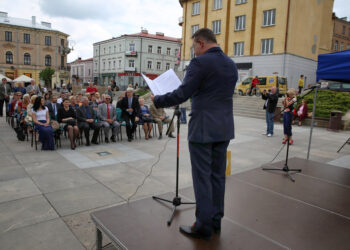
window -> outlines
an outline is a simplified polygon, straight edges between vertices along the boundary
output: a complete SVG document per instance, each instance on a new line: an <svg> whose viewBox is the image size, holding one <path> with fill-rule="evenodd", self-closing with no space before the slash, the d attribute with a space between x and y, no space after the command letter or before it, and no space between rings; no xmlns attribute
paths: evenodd
<svg viewBox="0 0 350 250"><path fill-rule="evenodd" d="M116 67L116 61L114 59L113 64L113 69L117 68Z"/></svg>
<svg viewBox="0 0 350 250"><path fill-rule="evenodd" d="M166 70L169 70L170 68L170 63L166 63Z"/></svg>
<svg viewBox="0 0 350 250"><path fill-rule="evenodd" d="M170 55L171 53L171 48L167 48L167 55Z"/></svg>
<svg viewBox="0 0 350 250"><path fill-rule="evenodd" d="M240 4L247 3L247 0L236 0L236 4Z"/></svg>
<svg viewBox="0 0 350 250"><path fill-rule="evenodd" d="M177 58L179 51L179 49L175 49L175 55Z"/></svg>
<svg viewBox="0 0 350 250"><path fill-rule="evenodd" d="M95 68L94 71L97 71L98 63L97 65L97 61L95 64Z"/></svg>
<svg viewBox="0 0 350 250"><path fill-rule="evenodd" d="M121 68L121 62L123 61L119 60L118 61L118 68Z"/></svg>
<svg viewBox="0 0 350 250"><path fill-rule="evenodd" d="M110 71L111 67L111 62L109 60L108 64L108 68Z"/></svg>
<svg viewBox="0 0 350 250"><path fill-rule="evenodd" d="M51 44L51 36L45 36L45 45L50 46Z"/></svg>
<svg viewBox="0 0 350 250"><path fill-rule="evenodd" d="M192 36L198 29L199 31L199 25L194 25L190 28L192 28Z"/></svg>
<svg viewBox="0 0 350 250"><path fill-rule="evenodd" d="M135 66L134 61L135 60L129 60L129 67L133 68Z"/></svg>
<svg viewBox="0 0 350 250"><path fill-rule="evenodd" d="M246 16L244 15L242 16L237 16L235 19L235 30L237 31L241 30L245 30L246 18Z"/></svg>
<svg viewBox="0 0 350 250"><path fill-rule="evenodd" d="M131 51L135 51L135 44L134 43L130 43L129 46L129 50Z"/></svg>
<svg viewBox="0 0 350 250"><path fill-rule="evenodd" d="M191 59L193 59L195 56L194 49L195 48L191 47L190 52Z"/></svg>
<svg viewBox="0 0 350 250"><path fill-rule="evenodd" d="M116 53L116 46L114 44L114 53Z"/></svg>
<svg viewBox="0 0 350 250"><path fill-rule="evenodd" d="M214 10L222 9L222 0L214 0Z"/></svg>
<svg viewBox="0 0 350 250"><path fill-rule="evenodd" d="M106 66L105 62L103 62L103 70L105 70L105 66Z"/></svg>
<svg viewBox="0 0 350 250"><path fill-rule="evenodd" d="M152 45L148 45L148 53L152 53L153 51L153 46Z"/></svg>
<svg viewBox="0 0 350 250"><path fill-rule="evenodd" d="M243 56L244 54L244 42L238 42L234 43L234 56Z"/></svg>
<svg viewBox="0 0 350 250"><path fill-rule="evenodd" d="M152 61L148 61L147 64L147 69L152 69Z"/></svg>
<svg viewBox="0 0 350 250"><path fill-rule="evenodd" d="M109 47L109 54L111 54L111 47Z"/></svg>
<svg viewBox="0 0 350 250"><path fill-rule="evenodd" d="M159 45L157 48L157 53L160 54L161 54L162 50L162 49Z"/></svg>
<svg viewBox="0 0 350 250"><path fill-rule="evenodd" d="M200 13L200 2L196 2L192 4L192 15L199 15Z"/></svg>
<svg viewBox="0 0 350 250"><path fill-rule="evenodd" d="M340 44L340 51L343 51L344 49L344 43L342 41Z"/></svg>
<svg viewBox="0 0 350 250"><path fill-rule="evenodd" d="M95 54L98 55L98 50L97 48Z"/></svg>
<svg viewBox="0 0 350 250"><path fill-rule="evenodd" d="M342 34L344 34L345 36L346 31L346 27L344 25L342 28Z"/></svg>
<svg viewBox="0 0 350 250"><path fill-rule="evenodd" d="M272 9L274 10L268 10L263 12L263 26L270 26L275 25L275 21L276 9Z"/></svg>
<svg viewBox="0 0 350 250"><path fill-rule="evenodd" d="M51 56L50 55L46 55L45 58L45 66L51 66Z"/></svg>
<svg viewBox="0 0 350 250"><path fill-rule="evenodd" d="M347 47L348 50L350 50L350 44L348 44Z"/></svg>
<svg viewBox="0 0 350 250"><path fill-rule="evenodd" d="M261 48L261 54L272 54L273 52L273 39L262 39Z"/></svg>
<svg viewBox="0 0 350 250"><path fill-rule="evenodd" d="M91 74L91 70L89 68L88 70L88 76L92 75Z"/></svg>
<svg viewBox="0 0 350 250"><path fill-rule="evenodd" d="M24 64L26 65L30 65L31 63L31 58L29 53L25 53L24 56Z"/></svg>
<svg viewBox="0 0 350 250"><path fill-rule="evenodd" d="M30 34L26 34L25 32L24 37L24 41L23 39L24 43L25 43L29 44L30 42Z"/></svg>
<svg viewBox="0 0 350 250"><path fill-rule="evenodd" d="M13 62L13 56L12 52L8 51L6 53L6 64L12 64Z"/></svg>
<svg viewBox="0 0 350 250"><path fill-rule="evenodd" d="M157 62L157 70L161 70L161 62Z"/></svg>
<svg viewBox="0 0 350 250"><path fill-rule="evenodd" d="M212 27L212 29L215 35L216 34L220 34L221 32L221 20L216 20L218 21L213 21L212 24L213 29Z"/></svg>
<svg viewBox="0 0 350 250"><path fill-rule="evenodd" d="M5 41L7 41L11 42L12 40L12 32L6 31L5 32Z"/></svg>
<svg viewBox="0 0 350 250"><path fill-rule="evenodd" d="M119 44L119 51L120 53L122 49L122 45L120 44Z"/></svg>
<svg viewBox="0 0 350 250"><path fill-rule="evenodd" d="M106 48L104 48L104 54L106 54Z"/></svg>
<svg viewBox="0 0 350 250"><path fill-rule="evenodd" d="M337 51L338 51L338 41L335 41L334 46L334 50Z"/></svg>

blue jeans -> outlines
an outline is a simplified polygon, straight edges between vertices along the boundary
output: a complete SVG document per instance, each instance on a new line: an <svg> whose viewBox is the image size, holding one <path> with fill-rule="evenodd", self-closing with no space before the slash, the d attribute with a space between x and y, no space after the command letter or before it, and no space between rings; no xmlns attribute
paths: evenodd
<svg viewBox="0 0 350 250"><path fill-rule="evenodd" d="M269 134L273 135L274 123L274 119L273 121L274 115L274 113L269 113L267 110L266 112L266 116L267 130L267 134Z"/></svg>

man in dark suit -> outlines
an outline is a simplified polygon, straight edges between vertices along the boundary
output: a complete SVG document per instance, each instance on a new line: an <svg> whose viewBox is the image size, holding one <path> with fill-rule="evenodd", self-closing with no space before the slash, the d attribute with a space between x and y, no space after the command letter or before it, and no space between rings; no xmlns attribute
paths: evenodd
<svg viewBox="0 0 350 250"><path fill-rule="evenodd" d="M11 86L7 83L7 79L3 77L2 82L0 85L0 117L4 116L3 115L3 106L5 102L5 106L6 114L7 116L8 110L8 106L10 98L11 90Z"/></svg>
<svg viewBox="0 0 350 250"><path fill-rule="evenodd" d="M133 134L135 131L137 126L136 123L138 121L138 117L137 117L140 111L140 107L139 105L138 98L133 95L133 88L127 88L126 95L120 102L118 102L119 106L122 110L122 116L124 120L126 123L126 127L128 139L129 143L133 138Z"/></svg>
<svg viewBox="0 0 350 250"><path fill-rule="evenodd" d="M262 95L262 99L266 101L264 105L263 109L266 109L266 114L267 132L263 135L267 135L269 137L273 136L274 124L274 112L275 112L278 101L278 96L277 89L275 86L271 88L271 92L266 92L266 90L263 91Z"/></svg>
<svg viewBox="0 0 350 250"><path fill-rule="evenodd" d="M90 146L90 141L89 132L90 128L94 130L93 136L91 142L91 143L96 144L98 144L97 140L99 133L100 127L98 123L96 123L97 116L93 109L89 104L89 99L85 96L83 97L82 98L82 105L77 109L77 113L78 127L83 130L84 130L86 141L86 146Z"/></svg>
<svg viewBox="0 0 350 250"><path fill-rule="evenodd" d="M55 120L57 121L57 117L58 111L61 107L61 105L57 103L57 96L53 95L52 95L50 99L50 103L49 103L46 105L48 108L50 116L50 119Z"/></svg>
<svg viewBox="0 0 350 250"><path fill-rule="evenodd" d="M170 107L181 103L192 97L192 106L191 119L189 123L188 133L189 147L192 169L193 184L196 202L196 220L193 226L180 226L180 231L186 235L192 237L204 239L209 239L213 231L218 234L221 229L221 220L224 214L225 173L226 167L226 154L229 141L234 138L233 103L233 96L238 74L235 63L230 58L226 56L218 46L216 41L216 37L210 29L204 28L199 30L192 36L194 49L196 57L192 59L186 73L185 79L178 89L164 95L152 97L156 107Z"/></svg>

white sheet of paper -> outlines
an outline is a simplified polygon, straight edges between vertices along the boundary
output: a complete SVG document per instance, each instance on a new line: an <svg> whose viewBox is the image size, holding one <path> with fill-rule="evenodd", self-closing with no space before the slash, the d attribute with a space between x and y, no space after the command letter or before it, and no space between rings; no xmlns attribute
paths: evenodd
<svg viewBox="0 0 350 250"><path fill-rule="evenodd" d="M143 77L154 95L163 95L167 93L171 92L176 89L181 85L181 81L175 73L173 69L170 69L156 78L154 81L150 80L149 78L142 74Z"/></svg>

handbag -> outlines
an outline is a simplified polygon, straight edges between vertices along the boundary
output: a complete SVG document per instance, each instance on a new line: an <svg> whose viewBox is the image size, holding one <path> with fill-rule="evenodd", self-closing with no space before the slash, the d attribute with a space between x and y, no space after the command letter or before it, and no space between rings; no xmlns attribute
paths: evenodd
<svg viewBox="0 0 350 250"><path fill-rule="evenodd" d="M60 127L59 123L55 120L51 120L50 123L51 127L55 130L58 130Z"/></svg>

